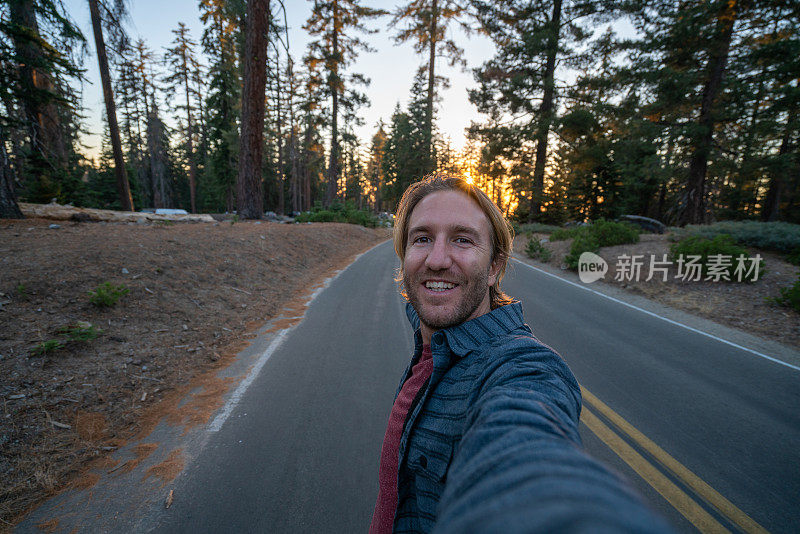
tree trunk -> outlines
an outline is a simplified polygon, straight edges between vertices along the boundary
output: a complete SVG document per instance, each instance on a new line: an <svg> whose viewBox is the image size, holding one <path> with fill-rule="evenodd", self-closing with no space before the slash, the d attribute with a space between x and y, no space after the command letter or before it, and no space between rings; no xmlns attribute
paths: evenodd
<svg viewBox="0 0 800 534"><path fill-rule="evenodd" d="M332 99L331 146L330 148L327 186L325 200L325 207L329 207L338 195L338 179L339 173L338 162L339 150L337 137L338 101L339 82L338 73L338 60L339 50L338 41L340 28L339 25L338 2L334 0L333 7L332 53L335 60L334 70L329 73L329 87L331 91Z"/></svg>
<svg viewBox="0 0 800 534"><path fill-rule="evenodd" d="M293 102L294 94L294 81L291 57L287 57L287 76L289 84L288 104L289 108L290 130L290 143L291 183L292 209L293 214L299 211L300 204L299 191L298 145Z"/></svg>
<svg viewBox="0 0 800 534"><path fill-rule="evenodd" d="M277 214L283 215L285 211L284 184L285 179L284 174L285 165L284 158L283 134L282 131L283 118L281 104L281 86L280 63L280 59L278 54L276 54L276 93L278 148L278 170L277 174L278 198Z"/></svg>
<svg viewBox="0 0 800 534"><path fill-rule="evenodd" d="M794 122L791 116L787 122L786 129L781 144L778 156L781 161L773 169L771 178L761 214L761 221L775 221L779 219L781 196L784 186L784 173L789 174L792 170L796 171L800 161L795 153L790 160L790 148ZM781 164L789 158L789 165ZM793 166L791 159L794 159Z"/></svg>
<svg viewBox="0 0 800 534"><path fill-rule="evenodd" d="M9 14L11 22L19 27L20 33L13 35L16 58L19 67L22 97L21 102L30 137L30 141L34 152L42 157L45 165L63 169L67 168L67 149L58 108L54 101L56 88L49 74L37 66L46 62L39 43L40 37L34 2L30 0L11 0ZM41 170L45 171L44 165Z"/></svg>
<svg viewBox="0 0 800 534"><path fill-rule="evenodd" d="M269 0L248 0L246 23L245 52L243 56L244 62L244 82L242 104L240 148L237 199L238 214L241 218L261 219L263 214L262 156L263 150L263 131L265 107L267 31L268 30Z"/></svg>
<svg viewBox="0 0 800 534"><path fill-rule="evenodd" d="M539 110L539 123L536 138L536 152L530 202L530 209L528 217L529 222L533 222L538 215L543 201L544 178L549 130L552 122L555 94L555 82L554 77L560 30L560 23L562 0L555 0L550 24L551 32L548 38L547 55L544 76L544 85L543 98Z"/></svg>
<svg viewBox="0 0 800 534"><path fill-rule="evenodd" d="M190 101L189 75L185 48L182 52L183 72L184 86L186 97L187 121L187 155L189 162L189 179L190 199L191 213L196 213L196 165L193 146L193 125Z"/></svg>
<svg viewBox="0 0 800 534"><path fill-rule="evenodd" d="M687 204L679 221L681 225L703 223L706 215L705 194L705 181L715 128L714 105L720 92L730 48L735 20L738 15L736 2L723 2L724 7L717 20L718 38L712 43L708 63L708 78L704 87L698 124L698 133L693 141L694 148L689 167L689 175L687 181Z"/></svg>
<svg viewBox="0 0 800 534"><path fill-rule="evenodd" d="M430 165L433 160L432 122L435 82L435 66L438 11L437 0L432 0L431 11L431 20L429 32L430 48L428 71L428 92L426 104L425 131L426 154L428 159L427 165ZM426 171L432 171L432 168L427 168Z"/></svg>
<svg viewBox="0 0 800 534"><path fill-rule="evenodd" d="M102 31L101 22L97 0L88 0L89 4L101 78L114 160L118 194L122 211L134 211L133 203L125 167L122 151L119 128L117 121L116 110L112 90L106 51Z"/></svg>
<svg viewBox="0 0 800 534"><path fill-rule="evenodd" d="M6 151L6 140L0 136L0 219L22 219L24 216L19 208L14 190L14 177L9 164L8 155Z"/></svg>

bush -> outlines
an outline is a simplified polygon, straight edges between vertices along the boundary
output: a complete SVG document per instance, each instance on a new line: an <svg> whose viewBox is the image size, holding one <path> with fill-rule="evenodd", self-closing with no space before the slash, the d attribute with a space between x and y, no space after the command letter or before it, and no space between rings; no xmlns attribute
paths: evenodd
<svg viewBox="0 0 800 534"><path fill-rule="evenodd" d="M800 313L800 277L798 280L791 286L787 288L780 288L780 297L768 298L765 300L789 307Z"/></svg>
<svg viewBox="0 0 800 534"><path fill-rule="evenodd" d="M109 282L105 282L99 285L95 290L88 293L90 302L98 307L111 307L115 305L121 297L129 293L129 289L123 285L115 286Z"/></svg>
<svg viewBox="0 0 800 534"><path fill-rule="evenodd" d="M673 261L677 260L682 255L685 259L689 256L700 256L700 260L702 277L707 277L710 267L714 262L708 258L712 256L725 256L731 263L724 267L715 268L716 272L724 272L731 281L739 281L736 271L738 263L737 258L741 256L749 257L749 252L744 248L737 245L731 236L724 234L720 234L711 239L698 236L689 237L671 245L670 250ZM749 271L750 262L746 262L742 281L755 281L755 272ZM758 270L758 277L764 273L764 261L760 260Z"/></svg>
<svg viewBox="0 0 800 534"><path fill-rule="evenodd" d="M586 231L577 234L572 243L569 254L565 257L565 262L570 269L577 270L580 256L583 252L597 252L601 246L597 236L593 233Z"/></svg>
<svg viewBox="0 0 800 534"><path fill-rule="evenodd" d="M557 228L551 233L549 237L550 241L555 241L571 239L575 237L584 230L587 226L573 226L575 227L562 228Z"/></svg>
<svg viewBox="0 0 800 534"><path fill-rule="evenodd" d="M528 256L533 259L537 259L543 262L548 262L552 255L551 251L547 248L536 238L530 238L525 251Z"/></svg>
<svg viewBox="0 0 800 534"><path fill-rule="evenodd" d="M31 354L35 356L43 356L60 349L64 347L64 343L61 341L56 339L52 339L41 343L31 350Z"/></svg>
<svg viewBox="0 0 800 534"><path fill-rule="evenodd" d="M85 343L97 338L102 331L90 323L82 321L79 321L73 324L61 327L56 331L60 338L56 339L51 339L39 344L31 350L31 354L35 356L43 356L64 348L71 343Z"/></svg>
<svg viewBox="0 0 800 534"><path fill-rule="evenodd" d="M566 228L559 228L553 231L550 235L550 241L564 240L574 238L585 233L589 233L595 236L598 242L600 247L613 246L628 243L635 243L639 241L639 228L632 224L625 222L617 222L600 219L591 224Z"/></svg>
<svg viewBox="0 0 800 534"><path fill-rule="evenodd" d="M356 209L354 203L349 201L343 205L340 203L335 203L328 209L323 209L319 203L315 204L314 208L309 212L300 213L294 220L299 223L310 222L335 222L355 224L373 228L377 226L379 222L378 218L369 211Z"/></svg>
<svg viewBox="0 0 800 534"><path fill-rule="evenodd" d="M57 330L58 333L66 336L70 341L83 342L87 342L96 338L102 330L97 329L94 325L81 321L80 321L72 325L62 327Z"/></svg>
<svg viewBox="0 0 800 534"><path fill-rule="evenodd" d="M614 246L629 243L637 243L639 240L639 228L629 223L621 222L608 221L601 219L587 227L583 227L596 236L600 247Z"/></svg>
<svg viewBox="0 0 800 534"><path fill-rule="evenodd" d="M580 255L584 252L597 252L599 248L629 243L635 243L639 241L639 228L629 223L609 221L600 218L592 224L568 228L561 228L553 232L550 236L550 241L573 238L573 242L569 253L565 259L566 264L573 270L577 270Z"/></svg>
<svg viewBox="0 0 800 534"><path fill-rule="evenodd" d="M795 249L788 255L787 260L790 263L794 265L800 266L800 247L799 247Z"/></svg>
<svg viewBox="0 0 800 534"><path fill-rule="evenodd" d="M711 239L718 235L723 234L730 235L736 244L788 253L800 248L800 225L782 222L734 221L724 221L708 225L690 225L678 231L678 236L682 238L693 236L698 236Z"/></svg>

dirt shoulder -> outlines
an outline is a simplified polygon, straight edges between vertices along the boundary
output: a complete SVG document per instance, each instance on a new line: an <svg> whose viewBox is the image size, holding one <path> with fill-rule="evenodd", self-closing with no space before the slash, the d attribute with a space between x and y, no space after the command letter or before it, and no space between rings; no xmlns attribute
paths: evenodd
<svg viewBox="0 0 800 534"><path fill-rule="evenodd" d="M337 269L346 266L355 255L388 238L390 231L343 224L209 223L95 223L61 222L39 219L0 222L0 395L4 406L0 422L0 531L8 530L24 510L65 487L91 461L101 459L152 422L142 421L142 414L207 370L217 367L238 350L253 331L278 314L284 306ZM129 289L114 307L100 308L89 302L88 292L106 281ZM63 329L84 330L88 324L100 331L98 337L84 341L71 338ZM36 349L49 341L52 350L36 355Z"/></svg>
<svg viewBox="0 0 800 534"><path fill-rule="evenodd" d="M701 281L684 281L677 277L677 268L673 265L669 270L666 282L657 275L647 282L651 254L660 260L664 254L669 254L669 235L642 234L639 243L602 248L598 254L609 264L609 271L602 281L592 283L615 287L641 296L666 306L684 311L745 332L795 348L800 348L800 315L792 310L766 301L767 297L778 297L780 288L790 287L797 279L800 268L785 261L781 255L761 250L751 250L751 254L760 254L765 263L766 270L755 283L740 283ZM545 242L544 247L551 251L551 257L547 263L528 259L524 252L528 242L528 236L520 235L515 238L513 249L534 264L539 263L552 268L565 268L564 259L569 251L572 240ZM640 280L615 280L615 266L623 255L643 255L644 261ZM535 239L544 239L548 236L544 234L534 234Z"/></svg>

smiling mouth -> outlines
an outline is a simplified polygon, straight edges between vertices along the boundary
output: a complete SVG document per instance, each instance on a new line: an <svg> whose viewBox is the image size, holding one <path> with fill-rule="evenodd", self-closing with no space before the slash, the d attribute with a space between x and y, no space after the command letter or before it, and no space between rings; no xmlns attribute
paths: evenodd
<svg viewBox="0 0 800 534"><path fill-rule="evenodd" d="M427 289L433 292L445 292L453 289L458 286L458 284L442 281L428 281L423 284Z"/></svg>

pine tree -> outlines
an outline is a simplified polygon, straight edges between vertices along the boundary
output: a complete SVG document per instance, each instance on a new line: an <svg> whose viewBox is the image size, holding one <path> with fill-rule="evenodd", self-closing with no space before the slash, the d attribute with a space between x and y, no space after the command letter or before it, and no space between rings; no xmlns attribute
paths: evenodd
<svg viewBox="0 0 800 534"><path fill-rule="evenodd" d="M559 62L570 57L568 63L579 64L582 57L576 50L590 35L578 23L581 18L594 14L594 3L552 1L548 2L534 2L527 0L476 1L476 13L482 30L497 46L497 55L474 72L480 87L470 91L470 99L480 112L489 115L489 127L474 127L473 133L498 138L497 143L509 149L516 143L521 151L527 151L530 143L536 145L532 173L529 180L528 219L533 220L539 216L544 204L544 179L550 132L556 118L558 96L556 92L556 68ZM523 154L517 154L514 160L523 161Z"/></svg>
<svg viewBox="0 0 800 534"><path fill-rule="evenodd" d="M236 183L238 164L238 149L239 134L237 122L240 110L241 79L238 62L241 37L241 22L244 11L242 1L200 0L201 20L206 26L201 41L204 51L211 61L209 69L209 82L206 100L208 153L203 174L203 205L205 210L232 211L236 208Z"/></svg>
<svg viewBox="0 0 800 534"><path fill-rule="evenodd" d="M376 133L373 135L370 147L370 152L366 172L373 200L371 209L375 212L385 211L383 204L383 192L386 180L383 165L384 158L387 140L387 135L385 130L383 121L379 121Z"/></svg>
<svg viewBox="0 0 800 534"><path fill-rule="evenodd" d="M80 185L70 167L70 163L77 160L75 149L80 118L77 108L80 96L69 84L81 76L80 56L85 46L85 39L59 3L28 0L10 0L0 4L0 97L0 128L3 142L10 144L11 154L5 146L5 179L9 180L7 192L15 189L14 182L18 180L25 188L20 192L29 200L46 202L55 197L62 201L75 200Z"/></svg>
<svg viewBox="0 0 800 534"><path fill-rule="evenodd" d="M327 1L315 1L311 16L304 26L305 31L318 39L309 43L307 54L304 59L319 86L323 88L331 100L330 119L330 129L331 133L326 193L324 203L328 207L337 196L340 164L339 143L339 126L338 122L341 105L346 105L348 86L368 85L369 79L357 74L347 76L345 72L347 68L356 58L359 51L371 51L368 45L355 33L373 33L364 26L365 20L385 14L385 11L361 6L358 0L329 0Z"/></svg>
<svg viewBox="0 0 800 534"><path fill-rule="evenodd" d="M119 18L114 18L110 21L108 15L104 18L101 14L100 8L102 4L104 14L112 13L105 3L100 3L96 0L88 0L89 4L98 60L106 108L106 115L110 132L114 156L114 162L118 192L122 209L129 212L134 210L128 179L126 174L116 113L116 107L113 95L108 62L103 32L103 26L118 24ZM122 2L117 2L117 13L121 12Z"/></svg>
<svg viewBox="0 0 800 534"><path fill-rule="evenodd" d="M261 219L263 212L262 157L262 147L266 82L266 55L268 42L269 12L269 0L248 0L243 61L244 65L244 87L242 97L241 133L240 142L241 152L239 156L237 201L239 217L251 219Z"/></svg>
<svg viewBox="0 0 800 534"><path fill-rule="evenodd" d="M427 172L434 171L436 158L434 152L434 133L433 124L437 85L447 88L449 83L447 78L436 74L436 58L440 56L449 59L449 66L466 65L463 55L463 51L447 33L450 26L462 20L466 14L465 2L453 0L413 0L397 8L393 14L391 25L405 24L394 38L399 43L413 41L415 53L427 55L426 64L420 68L427 81L424 133L425 139L425 154L429 155ZM462 22L462 28L469 30Z"/></svg>
<svg viewBox="0 0 800 534"><path fill-rule="evenodd" d="M172 32L175 36L173 47L166 50L164 60L171 73L163 79L166 86L168 99L177 97L178 90L183 92L183 102L177 105L177 109L185 112L186 122L185 136L186 156L189 172L189 185L191 212L196 214L196 191L197 165L194 150L195 122L196 108L192 98L195 93L191 87L191 74L200 67L195 52L196 44L189 35L188 28L180 21L178 28Z"/></svg>

